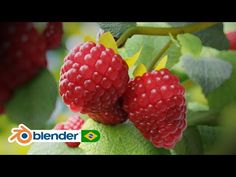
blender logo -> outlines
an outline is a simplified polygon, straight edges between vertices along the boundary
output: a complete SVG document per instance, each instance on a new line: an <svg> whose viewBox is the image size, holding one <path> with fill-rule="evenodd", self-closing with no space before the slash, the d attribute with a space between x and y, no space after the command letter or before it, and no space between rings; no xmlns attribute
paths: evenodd
<svg viewBox="0 0 236 177"><path fill-rule="evenodd" d="M19 124L18 128L14 128L11 130L12 134L7 140L11 143L16 142L20 145L25 146L30 144L33 142L97 142L100 138L100 133L96 130L31 130L26 126L23 124Z"/></svg>

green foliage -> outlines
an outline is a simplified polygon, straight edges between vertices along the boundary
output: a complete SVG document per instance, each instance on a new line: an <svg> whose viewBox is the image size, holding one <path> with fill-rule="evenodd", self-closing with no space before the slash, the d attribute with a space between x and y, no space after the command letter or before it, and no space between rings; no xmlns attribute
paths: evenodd
<svg viewBox="0 0 236 177"><path fill-rule="evenodd" d="M176 147L174 149L175 154L184 155L192 155L203 154L203 147L200 134L197 128L195 127L188 127L184 132L183 137L181 141L177 143Z"/></svg>
<svg viewBox="0 0 236 177"><path fill-rule="evenodd" d="M129 28L136 26L136 23L134 22L100 22L98 23L100 26L105 32L110 31L115 38L117 39L121 36L123 32Z"/></svg>
<svg viewBox="0 0 236 177"><path fill-rule="evenodd" d="M201 39L203 45L206 46L214 48L221 50L224 50L229 48L229 43L227 39L225 33L224 35L223 23L219 23L219 24L213 26L201 31L194 33L196 35Z"/></svg>
<svg viewBox="0 0 236 177"><path fill-rule="evenodd" d="M166 68L167 68L171 69L177 62L178 64L181 54L180 46L179 48L176 44L172 43L172 44L168 50L163 54L164 56L167 55L168 57L167 63L166 64Z"/></svg>
<svg viewBox="0 0 236 177"><path fill-rule="evenodd" d="M38 76L28 83L20 88L15 92L13 97L6 106L6 112L8 117L13 121L17 123L24 123L30 128L34 129L38 129L45 128L47 121L50 117L55 107L56 100L58 95L57 92L57 86L55 81L52 75L47 69L43 69Z"/></svg>
<svg viewBox="0 0 236 177"><path fill-rule="evenodd" d="M138 60L136 63L137 64L143 63L146 67L149 67L152 62L155 58L156 56L169 40L169 37L161 37L147 36L135 35L127 41L125 45L125 49L129 56L133 55L135 53L141 48L142 48L142 50Z"/></svg>
<svg viewBox="0 0 236 177"><path fill-rule="evenodd" d="M224 23L220 23L218 24L213 26L206 29L202 30L198 32L193 33L201 39L203 45L206 46L215 48L221 50L228 49L229 47L229 43L224 33L223 24ZM195 23L185 22L172 22L168 24L174 27L184 27L184 26L193 24Z"/></svg>
<svg viewBox="0 0 236 177"><path fill-rule="evenodd" d="M83 155L85 152L80 148L70 148L64 143L34 143L28 153L29 154L36 155Z"/></svg>
<svg viewBox="0 0 236 177"><path fill-rule="evenodd" d="M83 129L94 129L99 131L101 135L101 139L96 143L81 143L81 148L85 150L89 154L160 154L161 152L156 148L148 141L144 139L140 132L134 127L132 123L128 122L114 126L108 126L100 124L90 119L86 123L83 127ZM164 151L161 153L168 153L168 151Z"/></svg>
<svg viewBox="0 0 236 177"><path fill-rule="evenodd" d="M135 54L138 50L142 49L141 53L136 63L135 62L135 66L137 66L142 63L143 64L148 68L150 68L152 63L157 59L156 57L169 41L170 37L163 36L163 37L139 35L136 35L127 40L126 45L125 43L123 54L125 53L126 56L131 56ZM179 47L172 43L170 47L167 51L166 50L162 56L168 55L168 60L166 66L166 67L170 69L171 68L178 62L180 55L181 57L180 49Z"/></svg>
<svg viewBox="0 0 236 177"><path fill-rule="evenodd" d="M190 56L182 56L181 60L181 64L182 66L185 70L190 79L200 84L202 88L205 95L217 88L225 81L230 77L232 71L232 67L230 63L222 60L215 57L200 57L196 59Z"/></svg>
<svg viewBox="0 0 236 177"><path fill-rule="evenodd" d="M187 106L189 110L197 112L198 111L208 111L209 109L209 107L207 105L196 102L189 102Z"/></svg>
<svg viewBox="0 0 236 177"><path fill-rule="evenodd" d="M216 56L226 62L232 63L231 64L233 68L232 73L229 79L224 82L221 86L217 88L208 95L207 97L210 108L216 110L221 110L226 106L234 102L236 102L236 91L235 93L236 87L236 52L226 51L222 51Z"/></svg>
<svg viewBox="0 0 236 177"><path fill-rule="evenodd" d="M218 127L208 126L198 126L198 129L200 133L201 137L204 150L204 151L206 154L211 153L213 152L216 146L216 144L219 140L220 135L222 132L222 128Z"/></svg>
<svg viewBox="0 0 236 177"><path fill-rule="evenodd" d="M234 101L234 103L227 105L222 111L220 115L221 122L221 126L220 128L221 132L220 133L221 136L217 136L218 141L216 143L213 153L220 154L236 154L236 143L235 139L236 129L236 104Z"/></svg>
<svg viewBox="0 0 236 177"><path fill-rule="evenodd" d="M181 46L181 53L184 54L191 54L195 56L201 55L200 54L202 49L202 45L201 40L197 37L191 34L187 33L186 34L182 34L177 36L177 38Z"/></svg>

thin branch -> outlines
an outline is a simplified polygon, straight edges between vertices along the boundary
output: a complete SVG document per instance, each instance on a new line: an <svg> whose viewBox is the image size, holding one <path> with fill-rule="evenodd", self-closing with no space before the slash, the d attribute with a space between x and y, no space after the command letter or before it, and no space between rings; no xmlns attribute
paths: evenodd
<svg viewBox="0 0 236 177"><path fill-rule="evenodd" d="M156 66L158 61L160 60L163 55L170 47L172 43L172 42L171 38L161 50L155 58L156 59L153 59L151 64L148 69L148 71L150 71L156 68L154 67Z"/></svg>
<svg viewBox="0 0 236 177"><path fill-rule="evenodd" d="M122 46L126 41L127 39L136 34L147 35L153 35L168 36L169 34L176 35L184 33L190 33L197 32L210 27L217 24L217 22L201 22L193 24L192 24L181 27L152 27L138 26L130 28L124 32L116 42L118 47Z"/></svg>

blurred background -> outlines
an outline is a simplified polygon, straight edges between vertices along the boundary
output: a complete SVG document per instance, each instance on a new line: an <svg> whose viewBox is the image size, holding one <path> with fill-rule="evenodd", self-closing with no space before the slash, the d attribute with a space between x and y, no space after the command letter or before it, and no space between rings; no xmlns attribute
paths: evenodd
<svg viewBox="0 0 236 177"><path fill-rule="evenodd" d="M56 49L48 50L46 56L48 65L47 67L52 74L55 80L58 87L58 83L60 72L60 67L62 66L64 57L65 57L69 50L70 50L77 44L85 41L83 40L96 39L97 35L100 30L98 23L85 22L81 23L77 22L64 22L63 25L63 30L64 32L60 46ZM18 125L15 121L11 119L4 113L0 115L0 154L26 154L30 146L22 147L15 143L10 144L7 140L11 133L10 130ZM50 119L46 121L46 128L50 129L54 127L56 123L60 122L64 122L67 118L73 114L63 103L59 95L57 95L56 104L55 108L53 108L53 111L50 116ZM236 141L234 137L236 132L236 122L235 118L236 112L236 105L230 105L222 114L223 120L222 124L226 125L231 128L229 128L229 133L227 133L227 139L225 143ZM199 85L189 82L185 82L185 87L187 90L187 96L189 100L194 100L206 105L207 101L206 100L201 92ZM236 31L236 23L224 23L224 32L227 33L232 31ZM215 141L214 138L206 141ZM37 23L36 25L41 26L41 23ZM164 26L165 26L165 23L159 23ZM206 133L203 129L203 133ZM228 135L232 135L231 137Z"/></svg>
<svg viewBox="0 0 236 177"><path fill-rule="evenodd" d="M79 23L67 22L63 24L63 30L64 32L60 46L56 49L48 50L46 54L47 63L47 67L54 77L58 84L60 71L60 67L62 66L64 58L68 52L70 50L77 44L82 42L86 39L92 38L96 39L97 34L100 28L98 24L89 22L90 23ZM9 119L5 113L0 115L0 154L26 154L30 146L22 147L15 143L10 144L7 139L11 134L10 129L17 126L14 120ZM58 96L56 101L56 105L51 115L49 120L47 120L47 128L52 129L57 122L62 122L66 120L69 116L73 114L63 103L60 97ZM43 27L46 24L38 22L34 24L40 29L42 25Z"/></svg>

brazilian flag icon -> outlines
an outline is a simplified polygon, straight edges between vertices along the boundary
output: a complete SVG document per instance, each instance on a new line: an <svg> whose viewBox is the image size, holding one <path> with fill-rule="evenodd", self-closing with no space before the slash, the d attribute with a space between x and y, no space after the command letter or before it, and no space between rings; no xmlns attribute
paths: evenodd
<svg viewBox="0 0 236 177"><path fill-rule="evenodd" d="M82 141L83 142L97 142L100 138L100 133L96 130L82 130L81 133L82 139L81 137Z"/></svg>

